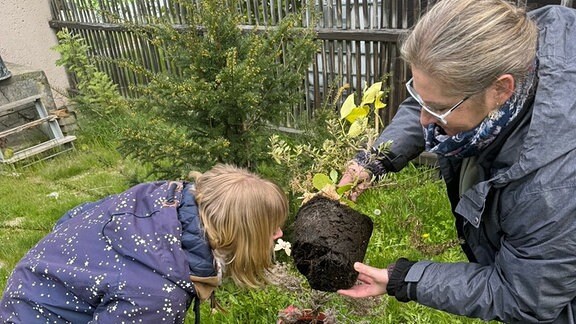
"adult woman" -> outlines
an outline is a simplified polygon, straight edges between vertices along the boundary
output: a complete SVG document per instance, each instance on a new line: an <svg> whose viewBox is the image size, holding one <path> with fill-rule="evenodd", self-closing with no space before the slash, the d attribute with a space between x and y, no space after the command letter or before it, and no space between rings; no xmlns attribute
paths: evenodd
<svg viewBox="0 0 576 324"><path fill-rule="evenodd" d="M362 180L400 169L425 149L438 154L441 171L445 181L462 247L471 263L444 264L425 261L417 262L401 259L384 271L361 264L356 265L364 284L339 292L347 296L362 297L387 293L402 301L415 301L434 308L466 316L520 323L537 322L572 323L576 321L576 203L572 196L576 188L576 142L574 138L576 99L573 94L576 84L576 11L565 7L549 6L527 13L502 0L444 0L435 5L418 23L402 47L402 55L412 68L413 78L406 84L411 97L407 99L390 125L381 134L379 142L393 140L390 153L364 152L356 157L340 183L348 183L354 178Z"/></svg>
<svg viewBox="0 0 576 324"><path fill-rule="evenodd" d="M38 243L16 266L8 282L0 307L1 323L86 323L90 322L107 323L184 323L188 307L194 298L197 322L199 322L198 301L208 298L224 276L229 276L240 286L257 287L266 282L265 269L271 267L273 240L282 236L281 226L287 217L288 207L286 196L278 186L242 169L226 165L218 165L203 174L198 174L195 183L164 181L141 184L120 194L107 197L97 202L81 205L71 210L58 222L53 231Z"/></svg>

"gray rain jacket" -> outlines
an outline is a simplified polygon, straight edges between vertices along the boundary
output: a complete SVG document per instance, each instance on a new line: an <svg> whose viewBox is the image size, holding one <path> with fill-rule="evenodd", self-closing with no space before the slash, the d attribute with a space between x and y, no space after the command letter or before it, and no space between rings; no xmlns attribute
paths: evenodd
<svg viewBox="0 0 576 324"><path fill-rule="evenodd" d="M417 283L416 296L410 296L421 304L452 313L489 320L493 319L513 323L576 323L576 10L558 6L548 6L528 13L539 25L538 70L539 81L533 105L512 130L498 138L497 148L482 153L477 162L479 180L460 196L459 191L461 163L439 157L441 169L447 185L461 238L465 240L463 247L471 263L437 263L425 261L416 263L407 274L405 281ZM419 123L420 108L414 100L408 99L401 106L398 113L379 138L379 143L392 140L392 157L387 167L397 172L424 150L422 127Z"/></svg>

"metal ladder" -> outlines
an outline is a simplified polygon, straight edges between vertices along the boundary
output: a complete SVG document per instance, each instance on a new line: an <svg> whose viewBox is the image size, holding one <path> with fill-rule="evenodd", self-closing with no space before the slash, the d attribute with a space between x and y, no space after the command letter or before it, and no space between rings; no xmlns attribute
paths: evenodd
<svg viewBox="0 0 576 324"><path fill-rule="evenodd" d="M48 131L45 132L49 139L39 144L15 152L10 156L5 156L0 149L0 163L6 164L10 164L63 145L67 144L64 150L58 152L42 158L41 160L46 159L65 152L74 148L73 141L77 138L74 136L64 136L57 121L58 117L48 113L41 100L42 95L35 95L0 106L0 114L4 112L18 111L18 109L34 104L39 118L30 122L17 126L7 130L0 132L0 141L10 135L14 135L27 129L45 124L48 126Z"/></svg>

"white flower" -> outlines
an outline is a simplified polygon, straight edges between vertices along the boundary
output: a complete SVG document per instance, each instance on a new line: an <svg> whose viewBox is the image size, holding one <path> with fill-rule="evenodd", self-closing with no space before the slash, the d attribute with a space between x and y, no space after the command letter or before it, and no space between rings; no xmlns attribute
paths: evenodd
<svg viewBox="0 0 576 324"><path fill-rule="evenodd" d="M287 255L290 256L291 254L291 243L287 241L285 241L280 238L281 239L278 239L274 247L274 251L284 250Z"/></svg>
<svg viewBox="0 0 576 324"><path fill-rule="evenodd" d="M375 209L373 212L373 214L377 216L381 215L381 210L379 209Z"/></svg>
<svg viewBox="0 0 576 324"><path fill-rule="evenodd" d="M59 197L59 193L57 192L52 192L47 195L46 196L46 197L51 198L58 199Z"/></svg>

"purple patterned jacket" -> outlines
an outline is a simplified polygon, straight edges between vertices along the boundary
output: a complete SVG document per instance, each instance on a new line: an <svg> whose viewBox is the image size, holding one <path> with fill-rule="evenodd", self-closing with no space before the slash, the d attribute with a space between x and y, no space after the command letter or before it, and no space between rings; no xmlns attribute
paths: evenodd
<svg viewBox="0 0 576 324"><path fill-rule="evenodd" d="M71 210L60 219L52 231L24 256L15 268L7 284L0 306L0 323L183 323L188 309L197 292L191 278L216 278L217 274L211 249L204 237L194 197L190 189L192 184L162 181L140 184L120 194L109 196L97 202L83 204Z"/></svg>

